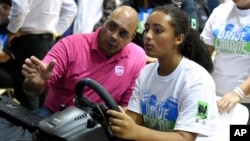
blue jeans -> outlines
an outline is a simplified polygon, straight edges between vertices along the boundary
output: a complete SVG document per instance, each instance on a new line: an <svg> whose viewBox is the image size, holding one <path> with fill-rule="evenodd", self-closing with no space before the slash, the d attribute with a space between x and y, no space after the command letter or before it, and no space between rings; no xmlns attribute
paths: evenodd
<svg viewBox="0 0 250 141"><path fill-rule="evenodd" d="M36 141L35 134L36 132L34 131L32 132L27 129L26 129L19 125L17 125L13 123L5 118L1 116L0 117L0 132L1 130L0 136L0 140L3 141L22 141L20 140L27 141Z"/></svg>
<svg viewBox="0 0 250 141"><path fill-rule="evenodd" d="M45 107L41 107L41 108L34 110L33 112L39 116L43 118L46 118L50 117L53 113L52 111Z"/></svg>

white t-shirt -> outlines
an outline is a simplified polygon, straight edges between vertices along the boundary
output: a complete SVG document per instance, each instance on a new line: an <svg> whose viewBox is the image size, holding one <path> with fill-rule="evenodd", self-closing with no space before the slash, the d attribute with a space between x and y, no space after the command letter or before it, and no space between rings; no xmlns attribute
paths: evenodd
<svg viewBox="0 0 250 141"><path fill-rule="evenodd" d="M11 0L12 4L10 13L9 18L8 31L13 32L11 33L24 32L35 34L37 34L50 33L56 35L62 35L72 23L76 14L77 10L76 4L75 4L74 0Z"/></svg>
<svg viewBox="0 0 250 141"><path fill-rule="evenodd" d="M159 76L157 72L159 65L158 63L149 64L141 71L140 75L136 81L136 85L128 105L128 110L130 110L143 115L145 125L152 129L164 131L180 130L197 133L199 137L195 140L210 141L215 141L219 138L214 138L218 132L219 127L218 126L218 111L216 102L215 85L213 80L209 73L202 67L196 63L184 57L181 61L176 69L168 76Z"/></svg>
<svg viewBox="0 0 250 141"><path fill-rule="evenodd" d="M233 2L229 2L220 5L214 10L207 22L203 31L201 35L206 43L215 47L216 53L214 64L214 70L212 73L216 86L216 92L218 96L222 96L226 93L230 92L237 86L245 80L250 76L250 20L250 10L239 10ZM250 103L250 97L248 97L242 102Z"/></svg>
<svg viewBox="0 0 250 141"><path fill-rule="evenodd" d="M91 33L93 30L94 26L100 19L103 15L103 1L105 0L78 0L77 6L78 4L78 9L77 14L74 21L73 32L74 34L79 33Z"/></svg>

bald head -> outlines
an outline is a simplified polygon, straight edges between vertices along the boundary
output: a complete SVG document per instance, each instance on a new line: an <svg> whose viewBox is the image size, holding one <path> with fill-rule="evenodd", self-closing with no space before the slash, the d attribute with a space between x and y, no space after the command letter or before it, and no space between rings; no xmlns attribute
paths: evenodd
<svg viewBox="0 0 250 141"><path fill-rule="evenodd" d="M127 25L126 26L131 28L132 31L133 29L133 33L136 29L138 24L138 15L136 10L129 6L120 6L118 7L112 12L110 16L110 20L120 21L123 25Z"/></svg>

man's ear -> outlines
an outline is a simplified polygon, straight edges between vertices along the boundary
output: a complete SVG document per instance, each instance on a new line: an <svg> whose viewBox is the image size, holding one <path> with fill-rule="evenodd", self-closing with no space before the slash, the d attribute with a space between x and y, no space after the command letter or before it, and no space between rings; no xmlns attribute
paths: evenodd
<svg viewBox="0 0 250 141"><path fill-rule="evenodd" d="M136 33L134 32L131 37L133 39L136 35Z"/></svg>

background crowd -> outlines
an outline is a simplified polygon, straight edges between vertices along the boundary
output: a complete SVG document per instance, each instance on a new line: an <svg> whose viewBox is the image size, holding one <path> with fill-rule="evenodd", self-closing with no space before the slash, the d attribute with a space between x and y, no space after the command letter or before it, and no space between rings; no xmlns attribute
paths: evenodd
<svg viewBox="0 0 250 141"><path fill-rule="evenodd" d="M246 95L250 94L249 44L250 36L249 26L250 2L242 0L128 0L37 0L0 0L0 89L13 88L12 98L16 98L19 103L39 115L45 118L58 111L62 103L67 106L74 105L74 87L78 80L85 77L90 77L98 81L107 89L118 104L123 107L122 114L111 110L107 113L112 115L110 128L116 136L126 139L139 140L160 140L164 138L190 140L199 140L201 136L206 136L210 139L217 136L215 128L217 124L217 118L219 113L230 111L237 103L243 103L250 111L250 98ZM152 114L156 107L171 110L171 116L162 118L169 123L156 124L156 116ZM84 94L93 102L104 103L101 99L93 94L93 90L87 89ZM146 134L140 135L134 135L132 128L142 130L146 133L152 133L150 137ZM199 108L196 116L206 116L206 118L191 118L197 104ZM154 130L173 131L173 134L162 134ZM156 126L163 125L174 125L162 130ZM200 122L200 124L209 123L204 126L191 126ZM216 104L216 96L221 98ZM1 117L0 123L1 130L1 120L6 123ZM168 90L164 90L168 85ZM189 118L189 122L184 121ZM144 123L148 128L144 128Z"/></svg>

